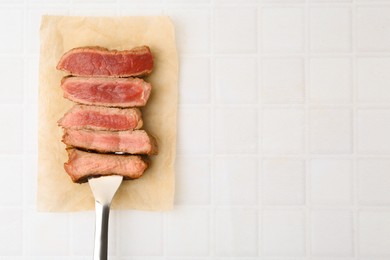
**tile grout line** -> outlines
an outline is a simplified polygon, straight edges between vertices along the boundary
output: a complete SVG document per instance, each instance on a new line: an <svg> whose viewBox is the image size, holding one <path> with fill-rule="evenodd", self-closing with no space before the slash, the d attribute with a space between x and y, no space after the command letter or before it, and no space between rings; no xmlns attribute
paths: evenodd
<svg viewBox="0 0 390 260"><path fill-rule="evenodd" d="M261 140L261 135L259 129L260 124L259 109L260 108L259 103L261 92L261 87L256 87L256 102L255 111L256 133L256 159L255 163L256 167L255 183L256 181L256 200L255 198L256 206L256 251L255 255L260 258L261 254L261 234L262 230L260 224L260 219L261 213L260 215L259 196L260 185L259 166L259 156L260 152L259 152L261 148L258 140ZM261 40L259 24L259 12L260 6L256 4L254 13L255 15L255 27L254 25L256 36L255 40L256 42L255 47L256 45L255 80L256 86L259 86L259 77L261 78L261 74L259 75L259 54L260 52L259 47L259 43Z"/></svg>
<svg viewBox="0 0 390 260"><path fill-rule="evenodd" d="M331 211L346 210L351 210L355 209L353 205L348 205L347 203L339 204L321 204L310 206L314 210L327 210ZM261 206L265 209L268 210L276 209L274 210L303 210L307 207L304 204L300 205L285 205L279 204L277 205L271 204ZM227 204L222 204L218 206L218 209L226 209L230 208L237 209L241 209L248 208L254 210L257 208L257 205L243 204L237 204L233 205ZM376 205L360 206L359 208L362 210L387 211L390 211L390 206L385 206L382 204L378 204ZM197 204L199 205L191 204L183 204L179 205L176 205L175 208L180 209L199 209L210 208L209 204ZM7 207L10 208L20 208L18 207Z"/></svg>
<svg viewBox="0 0 390 260"><path fill-rule="evenodd" d="M216 109L215 105L216 101L215 92L216 87L215 66L215 45L214 45L216 36L215 35L215 1L211 0L209 5L209 9L210 17L209 23L210 30L209 35L210 39L209 52L210 58L209 62L210 66L210 76L209 80L210 84L210 111L210 127L209 131L210 139L210 156L211 154L209 169L210 174L209 179L210 183L209 190L210 188L209 195L210 206L209 219L209 257L214 257L217 255L216 228L216 212L215 189L215 157L216 159L215 148L214 136L215 130L215 123Z"/></svg>
<svg viewBox="0 0 390 260"><path fill-rule="evenodd" d="M311 180L310 175L310 155L310 113L311 109L309 100L310 100L310 37L310 7L309 0L306 0L304 10L304 50L305 52L303 68L304 74L304 149L305 153L304 182L304 189L305 193L304 196L305 204L304 221L305 225L304 250L306 258L307 259L311 257L311 210L310 206L311 201L310 184Z"/></svg>
<svg viewBox="0 0 390 260"><path fill-rule="evenodd" d="M258 158L257 163L257 199L258 213L257 220L258 218L257 233L258 239L257 243L258 247L257 250L257 254L260 258L263 254L263 219L262 194L263 172L262 168L263 164L263 154L262 135L263 131L262 127L263 115L262 107L263 81L262 74L263 76L263 71L262 60L261 55L263 51L262 36L263 29L262 24L262 19L263 5L259 4L256 12L257 18L257 70L257 76L256 81L258 85L257 100L257 139L258 137L257 146L257 154Z"/></svg>
<svg viewBox="0 0 390 260"><path fill-rule="evenodd" d="M357 110L358 112L357 105L358 105L357 98L358 91L357 88L357 27L357 9L356 0L353 0L352 5L352 10L351 14L352 22L351 34L352 40L352 80L352 106L352 142L353 148L352 152L353 157L352 174L352 200L353 204L352 217L352 244L353 255L356 259L359 257L358 228L358 182L357 163L358 157L357 151L358 147L357 134Z"/></svg>
<svg viewBox="0 0 390 260"><path fill-rule="evenodd" d="M215 108L243 108L276 109L289 109L291 108L302 109L306 108L304 103L279 104L272 103L266 104L258 104L252 103L254 104L217 104L213 105L207 104L179 104L178 108L201 108L210 109L212 105ZM329 109L352 109L355 107L358 109L374 110L377 109L390 109L390 104L374 104L370 103L353 105L355 104L345 104L329 103L317 104L308 102L309 108L314 108L319 110L324 109L324 110ZM20 104L0 104L0 106L16 106ZM329 153L324 152L321 154L335 154L335 152ZM375 154L375 152L371 152L370 154Z"/></svg>

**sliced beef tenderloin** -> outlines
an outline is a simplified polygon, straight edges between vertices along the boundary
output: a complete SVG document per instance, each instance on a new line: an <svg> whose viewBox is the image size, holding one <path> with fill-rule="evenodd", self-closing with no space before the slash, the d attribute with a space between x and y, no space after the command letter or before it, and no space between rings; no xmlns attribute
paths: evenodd
<svg viewBox="0 0 390 260"><path fill-rule="evenodd" d="M153 70L153 57L149 47L145 46L137 47L130 50L119 51L115 50L110 50L100 47L81 47L72 49L64 54L61 58L57 66L57 69L65 71L76 76L113 77L123 77L148 75Z"/></svg>
<svg viewBox="0 0 390 260"><path fill-rule="evenodd" d="M64 128L71 129L80 129L103 130L118 131L138 129L142 127L143 124L141 112L138 108L116 108L92 106L80 105L75 105L58 121L58 125Z"/></svg>
<svg viewBox="0 0 390 260"><path fill-rule="evenodd" d="M139 78L128 78L124 79L112 78L94 78L72 77L64 77L61 83L61 86L64 92L64 97L74 102L83 104L113 107L139 107L144 106L149 98L151 90L151 84L150 84Z"/></svg>
<svg viewBox="0 0 390 260"><path fill-rule="evenodd" d="M157 154L157 147L155 139L144 130L122 131L116 132L108 131L84 130L79 130L65 129L62 141L67 145L87 150L98 151L98 152L109 153L120 152L132 154Z"/></svg>
<svg viewBox="0 0 390 260"><path fill-rule="evenodd" d="M87 152L76 149L71 148L67 149L68 155L68 160L64 165L65 170L71 178L74 183L82 183L87 181L89 177L95 177L111 175L122 175L126 179L135 179L141 177L148 166L147 162L141 156L135 155L124 155L102 154Z"/></svg>

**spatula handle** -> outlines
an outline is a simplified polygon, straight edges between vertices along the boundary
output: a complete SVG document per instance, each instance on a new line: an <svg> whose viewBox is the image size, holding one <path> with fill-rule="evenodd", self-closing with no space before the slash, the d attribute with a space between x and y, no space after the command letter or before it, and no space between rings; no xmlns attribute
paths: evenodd
<svg viewBox="0 0 390 260"><path fill-rule="evenodd" d="M96 260L107 260L108 244L108 230L109 218L110 206L111 205L107 204L102 205L102 204L96 201L95 202L95 212L96 216L95 231L95 236L94 255L93 259Z"/></svg>

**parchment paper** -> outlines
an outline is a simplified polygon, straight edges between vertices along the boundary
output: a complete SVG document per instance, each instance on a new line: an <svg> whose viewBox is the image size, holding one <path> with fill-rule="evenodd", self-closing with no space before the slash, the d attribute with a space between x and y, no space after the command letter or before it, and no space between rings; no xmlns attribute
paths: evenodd
<svg viewBox="0 0 390 260"><path fill-rule="evenodd" d="M141 45L149 46L154 56L155 65L152 74L145 79L152 84L152 92L146 107L142 109L145 129L157 138L159 149L159 155L152 157L150 167L140 179L123 182L113 202L113 209L168 210L173 207L174 189L174 164L176 149L176 130L178 67L178 60L175 43L174 29L173 25L168 17L80 17L58 16L43 16L41 26L41 42L39 88L39 129L38 184L37 205L39 211L69 211L92 210L94 206L94 200L88 184L74 184L64 170L63 165L67 160L65 145L61 142L62 130L57 125L57 121L74 104L64 99L60 84L60 79L67 74L56 70L56 65L63 53L74 47L87 46L100 46L117 50L129 49Z"/></svg>

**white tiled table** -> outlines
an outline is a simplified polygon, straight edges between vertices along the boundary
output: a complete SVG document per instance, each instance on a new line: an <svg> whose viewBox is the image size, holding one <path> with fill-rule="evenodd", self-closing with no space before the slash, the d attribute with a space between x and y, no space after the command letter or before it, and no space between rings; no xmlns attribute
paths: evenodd
<svg viewBox="0 0 390 260"><path fill-rule="evenodd" d="M266 260L390 260L390 0L139 0L135 1L115 0L0 0L0 74L3 81L0 87L0 170L2 177L0 184L0 259L15 260L91 259L94 213L37 213L35 209L37 140L37 87L40 15L45 14L86 15L169 15L174 20L181 65L176 198L176 206L173 212L155 213L132 211L113 212L111 219L110 248L111 260L209 260L213 259Z"/></svg>

